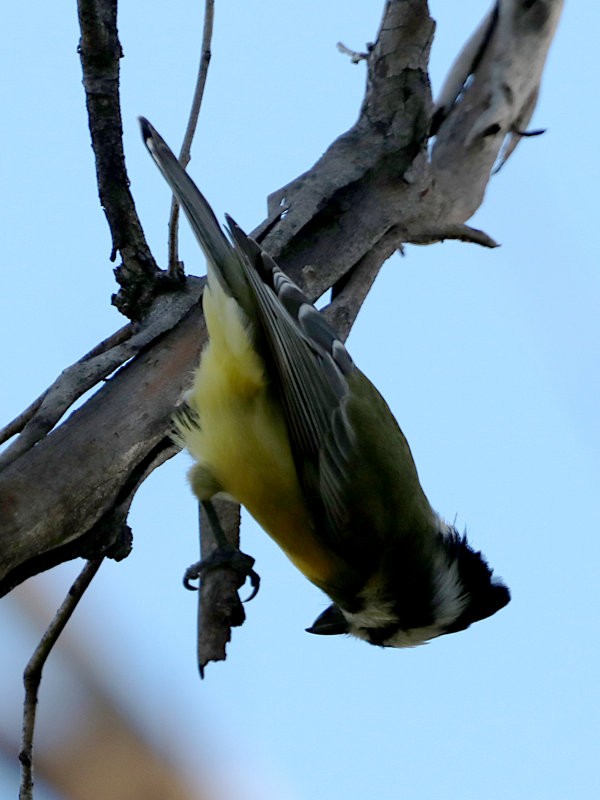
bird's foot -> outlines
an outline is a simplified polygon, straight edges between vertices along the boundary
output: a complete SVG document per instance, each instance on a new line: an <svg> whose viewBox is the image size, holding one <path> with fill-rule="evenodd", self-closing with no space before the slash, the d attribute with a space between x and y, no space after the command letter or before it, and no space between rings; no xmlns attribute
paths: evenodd
<svg viewBox="0 0 600 800"><path fill-rule="evenodd" d="M183 583L186 589L194 591L199 588L190 582L196 580L201 580L203 573L220 568L229 568L237 574L239 581L238 588L242 587L248 577L252 588L251 595L243 602L248 602L254 598L258 592L260 584L260 576L253 568L255 559L237 549L230 547L218 547L207 558L197 562L188 567L184 574Z"/></svg>

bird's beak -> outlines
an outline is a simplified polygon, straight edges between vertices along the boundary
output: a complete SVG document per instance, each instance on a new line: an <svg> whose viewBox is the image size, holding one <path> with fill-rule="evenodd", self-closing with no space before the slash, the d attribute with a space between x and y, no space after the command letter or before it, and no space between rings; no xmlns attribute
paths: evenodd
<svg viewBox="0 0 600 800"><path fill-rule="evenodd" d="M306 629L307 632L320 635L330 635L345 634L349 632L348 623L342 612L337 605L332 604L319 615L311 627Z"/></svg>

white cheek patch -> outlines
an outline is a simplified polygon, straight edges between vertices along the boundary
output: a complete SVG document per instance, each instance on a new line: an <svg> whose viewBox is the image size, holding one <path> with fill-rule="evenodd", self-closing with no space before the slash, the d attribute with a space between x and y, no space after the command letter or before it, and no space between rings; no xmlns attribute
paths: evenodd
<svg viewBox="0 0 600 800"><path fill-rule="evenodd" d="M360 638L367 638L367 634L362 635L353 629L383 628L395 623L396 617L390 602L379 602L375 599L371 598L366 598L366 603L365 608L356 613L350 613L341 609L344 616L348 622L352 633Z"/></svg>
<svg viewBox="0 0 600 800"><path fill-rule="evenodd" d="M434 563L435 591L433 601L437 626L445 627L457 620L466 607L468 600L459 577L458 565L456 561L448 564L444 554L440 554Z"/></svg>
<svg viewBox="0 0 600 800"><path fill-rule="evenodd" d="M428 626L409 629L399 629L382 642L384 646L401 648L418 646L445 633L447 628L460 617L468 603L468 598L460 578L457 560L450 561L445 546L441 543L435 554L431 566L431 573L433 577L433 596L431 600L434 622ZM356 613L342 612L347 620L350 634L367 641L371 641L370 636L379 629L392 628L398 623L393 601L385 600L378 596L376 588L363 590L364 609ZM451 536L453 530L442 520L438 517L438 533L444 536Z"/></svg>

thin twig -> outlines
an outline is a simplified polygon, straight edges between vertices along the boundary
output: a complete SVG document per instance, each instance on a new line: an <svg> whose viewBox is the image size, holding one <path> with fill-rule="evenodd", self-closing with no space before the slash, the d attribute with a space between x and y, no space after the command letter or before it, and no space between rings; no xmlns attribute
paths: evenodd
<svg viewBox="0 0 600 800"><path fill-rule="evenodd" d="M26 424L31 420L42 404L51 388L45 390L42 394L14 419L2 428L0 428L0 444L2 444L13 436L22 431ZM130 323L124 326L98 344L82 357L77 363L82 363L104 353L114 347L128 340L132 335L134 331L134 326Z"/></svg>
<svg viewBox="0 0 600 800"><path fill-rule="evenodd" d="M200 61L196 85L188 122L179 156L180 162L185 169L190 160L190 152L197 125L211 57L211 45L214 17L214 0L205 0L204 21ZM178 229L179 205L173 197L171 208L169 224L168 257L168 274L175 279L180 279L183 273L178 254Z"/></svg>
<svg viewBox="0 0 600 800"><path fill-rule="evenodd" d="M419 245L428 245L437 242L442 242L446 240L457 240L469 243L473 243L485 247L493 249L500 246L495 240L483 231L464 224L446 224L437 229L433 229L429 232L421 232L412 235L404 241L408 243Z"/></svg>
<svg viewBox="0 0 600 800"><path fill-rule="evenodd" d="M362 52L353 50L349 48L343 43L339 41L336 46L339 52L350 57L352 63L357 64L363 60L367 60L369 56L369 52Z"/></svg>
<svg viewBox="0 0 600 800"><path fill-rule="evenodd" d="M33 741L38 694L43 668L54 645L65 627L81 598L97 572L104 558L100 558L87 562L79 575L72 585L65 599L41 639L26 667L23 676L25 692L21 749L19 756L21 767L21 782L19 796L19 800L33 800Z"/></svg>
<svg viewBox="0 0 600 800"><path fill-rule="evenodd" d="M85 361L104 353L116 346L130 339L136 331L136 327L132 323L128 323L107 337L95 346L82 357L80 361Z"/></svg>
<svg viewBox="0 0 600 800"><path fill-rule="evenodd" d="M32 419L44 400L48 392L48 388L35 400L15 418L0 429L0 445L4 443L17 434L22 431L26 424Z"/></svg>
<svg viewBox="0 0 600 800"><path fill-rule="evenodd" d="M77 399L116 370L154 340L176 325L197 301L200 295L203 282L197 279L189 279L184 290L163 295L156 299L142 326L136 327L129 325L123 327L91 350L75 363L64 369L52 385L13 421L0 431L0 443L21 430L21 436L0 454L0 470L5 468L44 437L50 431Z"/></svg>

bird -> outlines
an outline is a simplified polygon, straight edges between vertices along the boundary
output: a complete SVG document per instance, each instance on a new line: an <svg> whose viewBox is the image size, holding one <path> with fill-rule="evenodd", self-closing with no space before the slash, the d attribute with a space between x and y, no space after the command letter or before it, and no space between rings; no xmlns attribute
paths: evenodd
<svg viewBox="0 0 600 800"><path fill-rule="evenodd" d="M213 499L220 496L240 502L306 578L326 594L331 602L306 631L321 635L347 634L381 647L413 647L444 634L460 631L502 609L511 600L509 591L467 539L433 510L421 486L409 445L384 398L355 364L333 328L263 248L227 216L227 237L206 200L152 124L140 117L142 137L152 157L186 215L207 260L207 279L202 301L209 338L175 419L176 435L195 460L188 477L196 498L209 508Z"/></svg>

